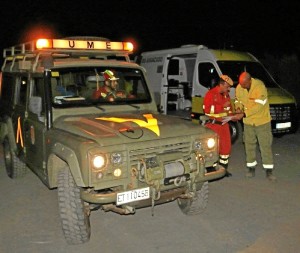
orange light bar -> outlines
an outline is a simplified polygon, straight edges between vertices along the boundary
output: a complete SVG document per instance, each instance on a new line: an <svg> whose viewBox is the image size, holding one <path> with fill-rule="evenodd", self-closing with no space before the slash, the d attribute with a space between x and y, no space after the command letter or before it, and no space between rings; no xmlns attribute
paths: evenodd
<svg viewBox="0 0 300 253"><path fill-rule="evenodd" d="M104 50L129 51L133 51L133 44L130 42L122 42L100 41L94 41L76 40L46 39L39 39L36 43L36 48L39 49L66 49L99 50Z"/></svg>
<svg viewBox="0 0 300 253"><path fill-rule="evenodd" d="M47 48L51 48L51 40L47 39L38 39L36 43L36 48L39 49Z"/></svg>
<svg viewBox="0 0 300 253"><path fill-rule="evenodd" d="M130 42L123 42L123 47L125 51L129 51L132 52L134 48L133 44Z"/></svg>

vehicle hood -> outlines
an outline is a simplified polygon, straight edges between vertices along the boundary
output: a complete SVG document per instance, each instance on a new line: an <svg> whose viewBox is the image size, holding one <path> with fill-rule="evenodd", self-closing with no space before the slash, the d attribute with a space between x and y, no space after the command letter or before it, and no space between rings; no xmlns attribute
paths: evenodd
<svg viewBox="0 0 300 253"><path fill-rule="evenodd" d="M104 115L91 115L62 117L56 120L54 124L54 127L85 138L94 140L103 146L108 145L130 143L132 142L160 140L165 138L185 136L189 137L191 135L196 134L200 135L202 133L207 132L207 129L190 121L178 118L178 117L167 116L159 114L143 113L137 113L119 114Z"/></svg>
<svg viewBox="0 0 300 253"><path fill-rule="evenodd" d="M291 94L284 90L280 88L268 88L268 93L269 103L272 104L292 103L295 103L295 99L294 98Z"/></svg>

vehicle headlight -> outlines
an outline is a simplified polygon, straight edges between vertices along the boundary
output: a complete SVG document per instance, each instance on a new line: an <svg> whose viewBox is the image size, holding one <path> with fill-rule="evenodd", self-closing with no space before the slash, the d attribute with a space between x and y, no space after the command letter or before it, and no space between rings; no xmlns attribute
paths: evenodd
<svg viewBox="0 0 300 253"><path fill-rule="evenodd" d="M106 164L106 160L104 155L97 155L95 156L94 156L92 160L92 164L95 169L102 169Z"/></svg>
<svg viewBox="0 0 300 253"><path fill-rule="evenodd" d="M120 164L122 161L122 157L120 153L115 153L111 154L111 160L112 164Z"/></svg>
<svg viewBox="0 0 300 253"><path fill-rule="evenodd" d="M210 149L214 148L216 144L216 142L214 138L209 138L207 141L207 147Z"/></svg>

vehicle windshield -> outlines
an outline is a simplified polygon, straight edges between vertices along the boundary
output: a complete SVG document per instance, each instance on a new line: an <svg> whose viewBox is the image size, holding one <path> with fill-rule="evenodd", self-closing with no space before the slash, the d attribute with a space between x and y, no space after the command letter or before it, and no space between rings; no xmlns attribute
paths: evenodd
<svg viewBox="0 0 300 253"><path fill-rule="evenodd" d="M261 64L257 62L237 61L218 61L218 64L222 72L223 73L230 76L233 80L235 87L238 83L238 78L240 74L241 73L245 71L249 72L253 78L256 78L261 80L265 83L266 87L272 88L273 87L278 87L278 86L270 75Z"/></svg>
<svg viewBox="0 0 300 253"><path fill-rule="evenodd" d="M126 68L115 68L93 67L85 68L82 67L78 68L51 69L51 79L52 105L55 107L62 107L85 106L103 104L121 104L128 103L132 104L141 103L147 103L151 101L151 99L142 71L138 69Z"/></svg>

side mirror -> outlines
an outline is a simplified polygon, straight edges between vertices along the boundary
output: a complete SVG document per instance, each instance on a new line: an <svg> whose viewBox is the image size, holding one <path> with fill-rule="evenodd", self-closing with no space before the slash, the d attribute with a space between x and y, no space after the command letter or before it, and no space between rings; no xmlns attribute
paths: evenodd
<svg viewBox="0 0 300 253"><path fill-rule="evenodd" d="M207 122L209 119L210 118L206 115L201 115L199 119L199 124L203 125L204 126Z"/></svg>

